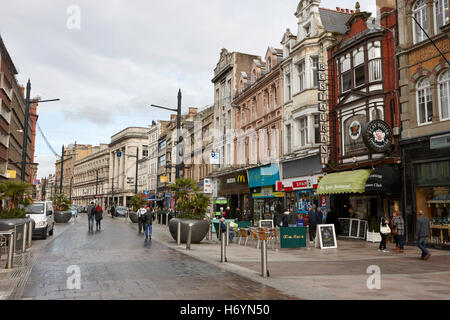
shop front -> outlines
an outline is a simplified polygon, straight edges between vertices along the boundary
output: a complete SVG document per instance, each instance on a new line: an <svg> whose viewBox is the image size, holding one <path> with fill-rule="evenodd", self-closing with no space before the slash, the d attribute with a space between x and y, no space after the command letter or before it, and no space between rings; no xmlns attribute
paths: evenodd
<svg viewBox="0 0 450 320"><path fill-rule="evenodd" d="M282 182L283 188L286 194L285 210L296 210L300 217L308 212L308 208L314 205L317 207L322 206L327 207L327 200L326 196L321 197L316 192L319 181L323 175L321 172L322 171L320 155L310 157L282 163Z"/></svg>
<svg viewBox="0 0 450 320"><path fill-rule="evenodd" d="M325 175L320 181L317 190L317 195L325 195L330 197L330 208L335 211L337 217L341 219L340 221L349 221L353 220L364 221L366 226L373 221L377 223L377 195L369 195L365 193L366 189L366 183L373 170L369 169L358 169L360 170L344 171ZM351 234L351 231L347 230L346 225L342 225L338 234L348 236L347 233ZM365 237L365 230L356 231L357 235L362 235L363 240Z"/></svg>
<svg viewBox="0 0 450 320"><path fill-rule="evenodd" d="M432 233L429 243L436 248L450 248L450 240L449 236L450 226L449 216L450 206L450 133L428 137L421 137L401 142L403 149L403 161L405 169L403 173L403 204L407 219L407 242L412 243L414 240L416 219L420 210L424 212L424 216L429 219Z"/></svg>
<svg viewBox="0 0 450 320"><path fill-rule="evenodd" d="M255 168L249 170L249 187L251 191L252 198L253 220L256 225L259 220L271 220L275 218L275 216L281 216L283 212L283 204L285 193L275 191L275 183L280 180L279 168L278 164L273 164L267 166Z"/></svg>
<svg viewBox="0 0 450 320"><path fill-rule="evenodd" d="M229 206L230 207L231 217L227 218L236 218L236 209L239 208L242 215L246 212L250 210L250 188L249 190L247 171L239 171L237 172L220 177L218 181L218 197L222 202L221 204L223 208L224 203L223 200L226 199L226 203L225 208ZM216 205L215 211L217 215L217 208L222 207Z"/></svg>

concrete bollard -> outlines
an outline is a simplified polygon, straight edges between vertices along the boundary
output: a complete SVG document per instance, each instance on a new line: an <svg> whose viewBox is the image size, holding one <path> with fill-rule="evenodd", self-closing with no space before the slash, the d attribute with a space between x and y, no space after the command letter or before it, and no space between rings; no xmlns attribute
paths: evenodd
<svg viewBox="0 0 450 320"><path fill-rule="evenodd" d="M221 261L222 263L227 262L226 253L226 235L225 233L221 233Z"/></svg>
<svg viewBox="0 0 450 320"><path fill-rule="evenodd" d="M27 239L27 234L28 228L26 222L23 226L23 231L22 235L23 239L22 244L22 252L20 253L25 253L26 249Z"/></svg>
<svg viewBox="0 0 450 320"><path fill-rule="evenodd" d="M228 222L226 225L226 246L229 246L229 241L230 229L230 225Z"/></svg>
<svg viewBox="0 0 450 320"><path fill-rule="evenodd" d="M192 224L189 224L188 238L187 239L186 246L186 250L190 250L191 248L192 231Z"/></svg>
<svg viewBox="0 0 450 320"><path fill-rule="evenodd" d="M14 231L10 234L9 239L8 258L7 265L7 269L12 269L13 263L14 249L15 237L15 233Z"/></svg>
<svg viewBox="0 0 450 320"><path fill-rule="evenodd" d="M31 248L32 244L32 234L33 224L31 220L28 225L28 248Z"/></svg>
<svg viewBox="0 0 450 320"><path fill-rule="evenodd" d="M178 221L177 230L177 245L180 246L181 244L181 221Z"/></svg>
<svg viewBox="0 0 450 320"><path fill-rule="evenodd" d="M261 240L261 273L262 277L267 277L269 276L269 272L267 268L267 241L265 240Z"/></svg>

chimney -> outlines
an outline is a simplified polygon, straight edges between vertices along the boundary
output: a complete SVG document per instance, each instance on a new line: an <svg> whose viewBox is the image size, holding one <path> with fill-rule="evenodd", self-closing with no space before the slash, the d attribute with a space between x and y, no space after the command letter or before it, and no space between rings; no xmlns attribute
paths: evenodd
<svg viewBox="0 0 450 320"><path fill-rule="evenodd" d="M347 14L348 12L349 14L349 9L345 9Z"/></svg>
<svg viewBox="0 0 450 320"><path fill-rule="evenodd" d="M171 114L170 117L170 121L175 121L177 117L177 115L173 114Z"/></svg>
<svg viewBox="0 0 450 320"><path fill-rule="evenodd" d="M197 114L197 112L198 108L195 108L189 107L189 115L193 115Z"/></svg>
<svg viewBox="0 0 450 320"><path fill-rule="evenodd" d="M25 99L25 93L24 95L25 90L24 86L20 85L19 87L22 95Z"/></svg>
<svg viewBox="0 0 450 320"><path fill-rule="evenodd" d="M356 12L354 10L350 10L350 13L353 14Z"/></svg>
<svg viewBox="0 0 450 320"><path fill-rule="evenodd" d="M341 8L340 7L336 7L336 9L339 13Z"/></svg>

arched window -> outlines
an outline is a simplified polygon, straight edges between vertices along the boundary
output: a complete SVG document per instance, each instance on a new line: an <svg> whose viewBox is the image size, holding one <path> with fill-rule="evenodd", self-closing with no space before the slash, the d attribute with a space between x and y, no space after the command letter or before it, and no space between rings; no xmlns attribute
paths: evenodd
<svg viewBox="0 0 450 320"><path fill-rule="evenodd" d="M435 32L436 34L440 32L440 28L445 25L449 22L449 5L448 0L435 0L434 5L435 26L436 28Z"/></svg>
<svg viewBox="0 0 450 320"><path fill-rule="evenodd" d="M428 78L424 78L418 82L417 87L417 117L419 125L423 124L427 124L432 122L433 111L432 108L432 101L430 85Z"/></svg>
<svg viewBox="0 0 450 320"><path fill-rule="evenodd" d="M413 15L414 17L421 26L427 33L429 32L427 11L427 7L426 0L419 0L417 1L416 1L413 7ZM425 34L417 24L414 20L412 21L414 36L414 43L417 43L422 41L426 39L426 35Z"/></svg>
<svg viewBox="0 0 450 320"><path fill-rule="evenodd" d="M440 119L442 120L446 120L450 119L450 69L447 69L447 70L443 72L439 75L438 82L439 107L440 113Z"/></svg>

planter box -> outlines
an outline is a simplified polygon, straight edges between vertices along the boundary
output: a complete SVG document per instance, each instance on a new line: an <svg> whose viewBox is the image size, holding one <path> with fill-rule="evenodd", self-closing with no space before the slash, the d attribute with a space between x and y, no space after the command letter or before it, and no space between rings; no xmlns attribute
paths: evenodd
<svg viewBox="0 0 450 320"><path fill-rule="evenodd" d="M169 221L169 230L172 236L175 241L177 240L177 234L178 222L181 221L181 243L186 243L188 235L189 229L189 224L193 224L192 227L192 234L191 243L200 243L204 239L207 234L209 230L210 226L209 222L205 220L188 220L182 219L174 218Z"/></svg>
<svg viewBox="0 0 450 320"><path fill-rule="evenodd" d="M367 231L367 242L371 242L373 243L377 242L381 242L381 236L379 232L371 232Z"/></svg>
<svg viewBox="0 0 450 320"><path fill-rule="evenodd" d="M129 217L132 223L138 223L138 217L137 212L131 211L129 213Z"/></svg>
<svg viewBox="0 0 450 320"><path fill-rule="evenodd" d="M69 209L69 211L55 211L54 214L54 218L56 223L68 223L72 217L72 213Z"/></svg>

